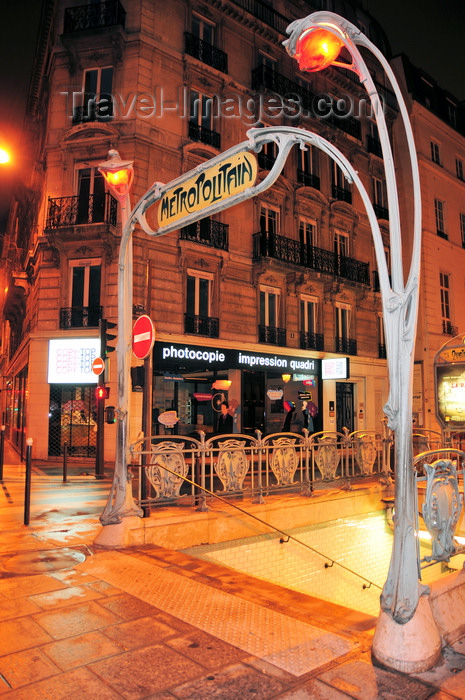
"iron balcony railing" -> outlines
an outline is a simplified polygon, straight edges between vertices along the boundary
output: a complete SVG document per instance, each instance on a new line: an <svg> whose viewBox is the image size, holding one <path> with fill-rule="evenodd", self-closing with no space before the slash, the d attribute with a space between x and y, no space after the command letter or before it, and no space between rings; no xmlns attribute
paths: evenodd
<svg viewBox="0 0 465 700"><path fill-rule="evenodd" d="M212 338L219 338L219 318L208 317L185 313L185 317L184 330L186 333L205 336Z"/></svg>
<svg viewBox="0 0 465 700"><path fill-rule="evenodd" d="M64 33L68 33L106 27L118 26L125 27L125 21L126 13L119 0L106 0L108 1L97 3L92 3L65 9L64 24Z"/></svg>
<svg viewBox="0 0 465 700"><path fill-rule="evenodd" d="M93 307L69 307L60 309L60 329L79 328L83 328L87 327L91 328L98 327L99 321L102 317L102 306L95 306Z"/></svg>
<svg viewBox="0 0 465 700"><path fill-rule="evenodd" d="M449 320L444 320L443 318L442 323L442 330L443 334L446 334L452 336L456 336L458 333L458 327L453 325L451 321Z"/></svg>
<svg viewBox="0 0 465 700"><path fill-rule="evenodd" d="M48 210L48 214L46 222L46 229L54 229L62 227L99 223L104 223L116 226L117 220L117 201L109 192L102 195L89 195L85 197L77 196L54 198L49 198Z"/></svg>
<svg viewBox="0 0 465 700"><path fill-rule="evenodd" d="M322 117L323 120L347 134L361 141L361 124L359 120L349 115L343 115L339 116L332 114L327 117Z"/></svg>
<svg viewBox="0 0 465 700"><path fill-rule="evenodd" d="M357 341L354 339L343 337L335 336L335 353L341 353L351 355L357 355Z"/></svg>
<svg viewBox="0 0 465 700"><path fill-rule="evenodd" d="M276 345L285 346L286 344L286 329L270 326L258 325L258 339L260 343L264 343Z"/></svg>
<svg viewBox="0 0 465 700"><path fill-rule="evenodd" d="M304 331L300 331L300 349L310 349L322 351L324 350L324 335L319 333L312 333Z"/></svg>
<svg viewBox="0 0 465 700"><path fill-rule="evenodd" d="M334 184L332 186L332 197L337 200L346 202L347 203L352 204L352 192L347 189Z"/></svg>
<svg viewBox="0 0 465 700"><path fill-rule="evenodd" d="M185 32L185 49L186 53L200 61L214 68L223 73L228 74L228 55L223 51L203 40L188 32Z"/></svg>
<svg viewBox="0 0 465 700"><path fill-rule="evenodd" d="M281 260L285 262L306 267L322 273L341 277L370 287L369 264L349 257L339 255L332 251L325 250L314 246L308 246L297 241L280 235L267 232L261 232L253 235L253 255L254 259L266 257Z"/></svg>
<svg viewBox="0 0 465 700"><path fill-rule="evenodd" d="M390 220L389 219L389 212L388 208L375 203L374 202L373 207L376 215L378 219Z"/></svg>
<svg viewBox="0 0 465 700"><path fill-rule="evenodd" d="M307 172L301 169L297 169L297 181L305 186L311 187L315 189L320 190L320 178L316 175Z"/></svg>
<svg viewBox="0 0 465 700"><path fill-rule="evenodd" d="M189 130L188 134L189 138L194 140L211 146L217 149L221 149L221 138L220 134L206 127L199 125L195 122L189 120Z"/></svg>
<svg viewBox="0 0 465 700"><path fill-rule="evenodd" d="M91 122L105 122L113 119L114 115L113 102L111 96L108 95L103 97L102 95L98 102L90 98L87 104L75 107L73 111L72 121L73 125Z"/></svg>
<svg viewBox="0 0 465 700"><path fill-rule="evenodd" d="M261 0L233 0L234 3L241 8L277 31L284 36L286 33L286 29L291 20L273 9L268 3ZM317 6L321 0L317 0L316 2Z"/></svg>
<svg viewBox="0 0 465 700"><path fill-rule="evenodd" d="M315 96L310 90L286 77L268 66L262 65L255 68L252 72L252 90L259 91L264 88L277 94L283 99L292 96L293 98L298 97L302 108L307 111L311 110L313 100Z"/></svg>
<svg viewBox="0 0 465 700"><path fill-rule="evenodd" d="M181 239L191 241L222 250L228 250L228 234L229 226L221 222L206 218L182 228L180 232Z"/></svg>

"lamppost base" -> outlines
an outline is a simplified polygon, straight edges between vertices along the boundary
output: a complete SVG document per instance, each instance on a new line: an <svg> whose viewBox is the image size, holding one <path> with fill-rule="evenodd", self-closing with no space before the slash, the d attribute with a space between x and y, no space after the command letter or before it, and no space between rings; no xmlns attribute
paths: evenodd
<svg viewBox="0 0 465 700"><path fill-rule="evenodd" d="M420 673L433 668L441 657L441 638L432 613L429 596L425 595L420 597L420 599L416 610L412 618L405 624L396 623L388 613L382 611L378 619L372 645L372 652L373 660L385 667L393 669L403 673Z"/></svg>
<svg viewBox="0 0 465 700"><path fill-rule="evenodd" d="M121 517L121 522L119 523L104 525L95 538L93 542L94 546L106 549L111 549L124 548L136 544L134 531L141 529L141 519L138 515Z"/></svg>

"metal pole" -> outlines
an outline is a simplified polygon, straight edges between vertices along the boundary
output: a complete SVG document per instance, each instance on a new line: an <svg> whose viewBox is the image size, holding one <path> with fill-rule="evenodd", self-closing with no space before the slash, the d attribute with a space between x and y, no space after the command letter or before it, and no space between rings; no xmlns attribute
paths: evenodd
<svg viewBox="0 0 465 700"><path fill-rule="evenodd" d="M25 485L24 513L24 525L29 525L30 515L30 509L31 475L32 465L31 461L32 449L32 438L28 438L26 441L26 462Z"/></svg>
<svg viewBox="0 0 465 700"><path fill-rule="evenodd" d="M67 468L68 448L68 444L66 440L63 445L63 483L67 483Z"/></svg>
<svg viewBox="0 0 465 700"><path fill-rule="evenodd" d="M4 456L4 446L5 430L6 426L2 425L0 428L0 482L3 482Z"/></svg>

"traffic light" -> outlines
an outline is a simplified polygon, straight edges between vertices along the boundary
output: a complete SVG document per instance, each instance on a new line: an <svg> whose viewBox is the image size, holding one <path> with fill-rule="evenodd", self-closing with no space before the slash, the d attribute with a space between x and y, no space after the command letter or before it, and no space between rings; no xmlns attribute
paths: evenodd
<svg viewBox="0 0 465 700"><path fill-rule="evenodd" d="M110 322L105 319L100 319L99 324L100 336L101 352L101 356L104 360L107 355L115 350L115 345L110 345L107 343L114 341L117 336L114 334L107 332L112 329L117 327L117 323Z"/></svg>
<svg viewBox="0 0 465 700"><path fill-rule="evenodd" d="M115 407L113 406L107 406L105 410L106 414L106 422L109 424L114 424L116 421L116 416Z"/></svg>
<svg viewBox="0 0 465 700"><path fill-rule="evenodd" d="M100 385L95 388L95 397L96 401L104 401L104 400L109 398L110 388L104 385Z"/></svg>

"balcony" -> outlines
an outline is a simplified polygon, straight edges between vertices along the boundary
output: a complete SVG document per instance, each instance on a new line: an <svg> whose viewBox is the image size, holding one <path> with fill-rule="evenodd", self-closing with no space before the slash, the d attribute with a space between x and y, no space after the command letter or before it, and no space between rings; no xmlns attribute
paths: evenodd
<svg viewBox="0 0 465 700"><path fill-rule="evenodd" d="M343 337L339 337L335 336L335 352L350 355L357 355L357 341L354 339Z"/></svg>
<svg viewBox="0 0 465 700"><path fill-rule="evenodd" d="M72 123L73 125L91 122L106 122L112 120L114 115L112 96L102 96L98 102L90 98L86 105L78 106L73 109Z"/></svg>
<svg viewBox="0 0 465 700"><path fill-rule="evenodd" d="M258 91L265 89L277 94L283 99L290 96L298 96L302 108L307 111L311 110L314 95L310 90L286 77L268 66L262 65L252 71L252 90Z"/></svg>
<svg viewBox="0 0 465 700"><path fill-rule="evenodd" d="M117 26L124 27L126 13L121 3L117 0L107 0L109 1L98 3L93 3L65 9L64 24L64 33L70 33L87 30Z"/></svg>
<svg viewBox="0 0 465 700"><path fill-rule="evenodd" d="M241 8L277 31L284 36L286 35L286 29L291 20L276 11L267 3L260 0L233 0L234 4Z"/></svg>
<svg viewBox="0 0 465 700"><path fill-rule="evenodd" d="M198 125L198 124L189 120L189 128L188 135L192 140L200 142L212 146L217 149L221 149L221 138L220 134L206 127Z"/></svg>
<svg viewBox="0 0 465 700"><path fill-rule="evenodd" d="M322 121L325 121L338 129L358 140L361 140L361 124L359 120L349 115L344 115L338 116L331 114L330 116L322 118Z"/></svg>
<svg viewBox="0 0 465 700"><path fill-rule="evenodd" d="M185 52L191 56L223 73L228 74L228 57L226 53L192 34L188 32L185 32Z"/></svg>
<svg viewBox="0 0 465 700"><path fill-rule="evenodd" d="M300 349L316 350L323 351L324 349L324 335L317 333L312 333L301 331L300 334Z"/></svg>
<svg viewBox="0 0 465 700"><path fill-rule="evenodd" d="M45 229L49 229L99 223L105 223L116 227L117 217L117 201L109 192L102 195L90 195L86 197L76 196L56 198L49 198L48 213Z"/></svg>
<svg viewBox="0 0 465 700"><path fill-rule="evenodd" d="M181 239L187 240L218 249L228 251L228 233L229 225L206 218L189 225L181 229L180 234Z"/></svg>
<svg viewBox="0 0 465 700"><path fill-rule="evenodd" d="M200 316L187 313L185 314L184 331L186 333L205 336L212 338L219 338L219 318Z"/></svg>
<svg viewBox="0 0 465 700"><path fill-rule="evenodd" d="M81 328L95 328L99 326L99 321L102 317L102 306L98 306L94 307L76 307L60 308L60 329Z"/></svg>
<svg viewBox="0 0 465 700"><path fill-rule="evenodd" d="M302 244L298 241L276 234L265 232L253 234L253 259L266 258L273 258L284 262L309 268L322 273L339 277L368 286L370 287L369 264L319 248Z"/></svg>
<svg viewBox="0 0 465 700"><path fill-rule="evenodd" d="M374 202L373 207L378 220L379 219L389 220L389 212L388 208L375 203Z"/></svg>
<svg viewBox="0 0 465 700"><path fill-rule="evenodd" d="M301 184L305 186L311 187L315 189L320 190L320 179L318 176L300 169L297 169L297 181Z"/></svg>
<svg viewBox="0 0 465 700"><path fill-rule="evenodd" d="M286 329L272 326L268 326L258 325L258 341L261 343L284 346L286 345Z"/></svg>
<svg viewBox="0 0 465 700"><path fill-rule="evenodd" d="M347 203L352 204L352 192L347 189L334 184L332 186L332 197L337 200L346 202Z"/></svg>
<svg viewBox="0 0 465 700"><path fill-rule="evenodd" d="M450 320L444 320L443 318L442 323L442 333L448 335L452 336L456 336L458 333L458 327L454 326Z"/></svg>

